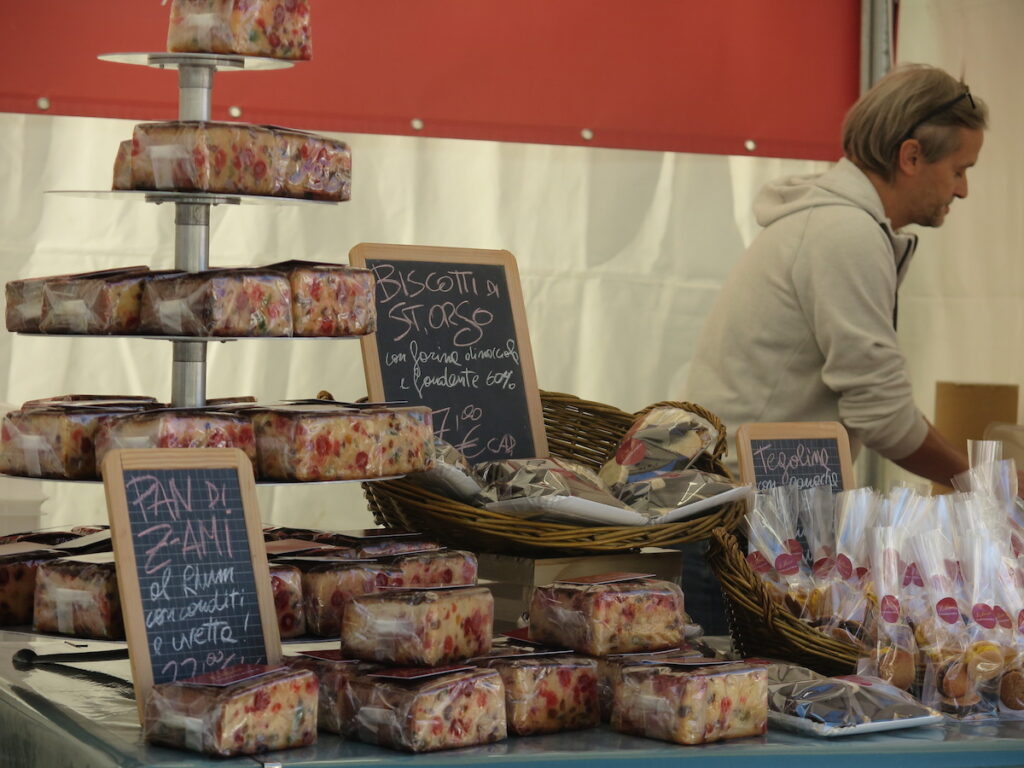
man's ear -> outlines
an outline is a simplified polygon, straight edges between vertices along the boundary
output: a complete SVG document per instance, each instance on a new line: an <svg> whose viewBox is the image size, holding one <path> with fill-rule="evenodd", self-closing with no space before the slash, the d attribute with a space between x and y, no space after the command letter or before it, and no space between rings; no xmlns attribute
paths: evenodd
<svg viewBox="0 0 1024 768"><path fill-rule="evenodd" d="M901 145L898 152L898 168L904 173L911 176L915 175L921 167L924 161L920 143L917 139L912 138L904 141Z"/></svg>

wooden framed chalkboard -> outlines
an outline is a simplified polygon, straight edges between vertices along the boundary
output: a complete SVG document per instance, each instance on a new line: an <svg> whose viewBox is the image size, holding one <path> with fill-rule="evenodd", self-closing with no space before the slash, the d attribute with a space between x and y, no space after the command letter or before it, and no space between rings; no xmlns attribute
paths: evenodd
<svg viewBox="0 0 1024 768"><path fill-rule="evenodd" d="M276 664L281 660L280 640L250 458L237 448L112 450L103 461L103 475L125 628L140 719L152 685L179 680L241 663Z"/></svg>
<svg viewBox="0 0 1024 768"><path fill-rule="evenodd" d="M736 433L736 444L742 482L753 484L758 492L779 485L795 485L801 488L828 485L835 492L853 488L854 484L849 437L844 427L839 422L786 422L782 423L752 423L740 425Z"/></svg>
<svg viewBox="0 0 1024 768"><path fill-rule="evenodd" d="M509 251L501 251L362 243L350 251L350 264L372 268L376 278L377 333L361 338L365 374L370 399L430 406L436 435L459 449L471 463L500 459L546 457L548 450L521 288L515 259Z"/></svg>

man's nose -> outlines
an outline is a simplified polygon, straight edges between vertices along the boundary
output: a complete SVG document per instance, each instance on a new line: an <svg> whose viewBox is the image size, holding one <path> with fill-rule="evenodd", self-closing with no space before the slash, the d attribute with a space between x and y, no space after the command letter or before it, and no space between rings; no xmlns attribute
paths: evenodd
<svg viewBox="0 0 1024 768"><path fill-rule="evenodd" d="M955 197L960 198L966 198L968 194L968 183L965 175L962 179L960 179L954 190Z"/></svg>

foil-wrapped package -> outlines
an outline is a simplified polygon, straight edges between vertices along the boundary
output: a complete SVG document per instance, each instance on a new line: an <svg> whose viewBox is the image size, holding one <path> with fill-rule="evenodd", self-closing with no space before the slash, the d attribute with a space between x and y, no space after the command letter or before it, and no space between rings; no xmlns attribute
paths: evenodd
<svg viewBox="0 0 1024 768"><path fill-rule="evenodd" d="M617 494L618 498L635 510L655 518L680 508L710 499L732 491L740 486L723 476L693 469L658 474L641 480L622 484Z"/></svg>
<svg viewBox="0 0 1024 768"><path fill-rule="evenodd" d="M664 406L653 409L634 422L621 441L614 457L603 466L599 474L603 482L613 489L622 484L646 479L660 473L686 469L714 443L716 431L707 421L688 411L670 406Z"/></svg>

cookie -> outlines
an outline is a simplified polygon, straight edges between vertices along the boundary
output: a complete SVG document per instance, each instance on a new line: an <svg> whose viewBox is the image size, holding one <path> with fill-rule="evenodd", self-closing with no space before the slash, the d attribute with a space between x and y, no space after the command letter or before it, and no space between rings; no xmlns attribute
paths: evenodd
<svg viewBox="0 0 1024 768"><path fill-rule="evenodd" d="M915 655L906 649L895 646L889 646L878 651L876 656L878 676L898 688L906 691L913 683L916 676L916 662Z"/></svg>
<svg viewBox="0 0 1024 768"><path fill-rule="evenodd" d="M1006 707L1013 710L1024 710L1024 670L1020 669L1012 669L1003 675L1000 683L999 692L1001 702Z"/></svg>

